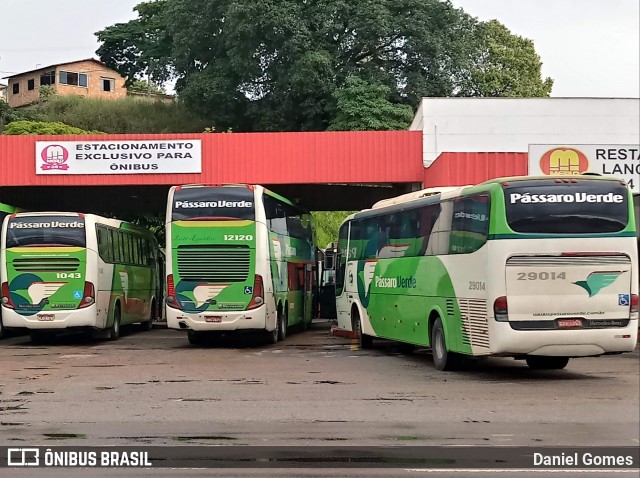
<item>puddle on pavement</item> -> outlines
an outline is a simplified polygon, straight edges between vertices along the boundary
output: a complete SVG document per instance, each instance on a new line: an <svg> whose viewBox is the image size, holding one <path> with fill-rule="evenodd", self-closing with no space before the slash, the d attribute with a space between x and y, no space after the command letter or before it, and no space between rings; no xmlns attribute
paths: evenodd
<svg viewBox="0 0 640 478"><path fill-rule="evenodd" d="M42 435L48 439L86 439L86 435L84 434L66 433L45 433Z"/></svg>

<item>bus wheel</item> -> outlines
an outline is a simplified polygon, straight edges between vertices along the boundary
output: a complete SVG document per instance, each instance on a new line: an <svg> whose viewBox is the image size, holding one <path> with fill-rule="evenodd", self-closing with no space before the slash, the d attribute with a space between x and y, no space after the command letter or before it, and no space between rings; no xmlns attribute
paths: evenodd
<svg viewBox="0 0 640 478"><path fill-rule="evenodd" d="M445 371L450 370L454 370L459 364L458 355L447 350L443 325L439 316L436 320L431 333L431 343L433 359L436 369Z"/></svg>
<svg viewBox="0 0 640 478"><path fill-rule="evenodd" d="M277 317L275 325L276 325L275 329L272 331L267 331L267 339L268 343L273 344L277 344L280 333L279 332L281 320L281 314L279 310L277 313Z"/></svg>
<svg viewBox="0 0 640 478"><path fill-rule="evenodd" d="M371 336L362 333L362 321L357 311L354 311L352 322L352 329L356 335L358 343L360 349L367 349L371 348L373 344L373 340Z"/></svg>
<svg viewBox="0 0 640 478"><path fill-rule="evenodd" d="M3 326L1 316L0 318L0 339L2 339L4 337L5 333L4 328Z"/></svg>
<svg viewBox="0 0 640 478"><path fill-rule="evenodd" d="M541 370L553 370L562 369L566 367L569 361L569 357L538 356L529 356L524 359L530 369Z"/></svg>
<svg viewBox="0 0 640 478"><path fill-rule="evenodd" d="M120 336L120 306L116 305L114 312L114 317L112 326L108 330L108 339L113 341L117 340Z"/></svg>
<svg viewBox="0 0 640 478"><path fill-rule="evenodd" d="M156 316L156 306L155 301L152 303L149 320L145 321L140 324L143 331L148 331L152 330L152 325L154 320Z"/></svg>
<svg viewBox="0 0 640 478"><path fill-rule="evenodd" d="M202 332L198 332L191 330L190 329L187 333L187 337L190 344L193 345L199 345L203 344L205 336Z"/></svg>
<svg viewBox="0 0 640 478"><path fill-rule="evenodd" d="M284 341L287 335L288 317L287 311L285 305L285 308L279 317L279 323L280 321L279 327L278 338L280 341Z"/></svg>

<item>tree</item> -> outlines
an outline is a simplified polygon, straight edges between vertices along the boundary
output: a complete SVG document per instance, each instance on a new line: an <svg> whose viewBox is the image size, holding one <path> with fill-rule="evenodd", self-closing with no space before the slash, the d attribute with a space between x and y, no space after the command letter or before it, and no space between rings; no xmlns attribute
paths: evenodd
<svg viewBox="0 0 640 478"><path fill-rule="evenodd" d="M541 74L542 61L536 52L532 41L513 34L503 25L496 20L492 20L478 26L477 33L478 37L479 53L475 58L468 77L468 82L464 83L459 94L463 96L498 97L549 97L554 81L550 78L542 79Z"/></svg>
<svg viewBox="0 0 640 478"><path fill-rule="evenodd" d="M107 66L116 70L127 78L127 86L133 83L136 78L151 77L156 83L163 84L172 76L172 61L170 57L172 44L172 39L166 27L164 12L167 6L168 0L157 0L138 4L134 9L140 17L126 23L119 23L104 29L96 34L102 45L96 52Z"/></svg>
<svg viewBox="0 0 640 478"><path fill-rule="evenodd" d="M315 237L316 246L321 249L324 249L329 243L338 241L338 235L339 227L347 216L353 212L337 211L326 211L324 212L312 212L314 221Z"/></svg>
<svg viewBox="0 0 640 478"><path fill-rule="evenodd" d="M371 84L359 78L351 76L346 79L345 87L335 91L334 96L336 103L336 111L328 130L354 131L359 130L392 130L407 129L413 117L412 108L408 105L394 104L388 100L391 90L388 86Z"/></svg>
<svg viewBox="0 0 640 478"><path fill-rule="evenodd" d="M147 80L141 80L135 79L129 83L127 87L127 91L132 92L147 94L160 94L162 95L166 94L166 90L163 88L151 83Z"/></svg>
<svg viewBox="0 0 640 478"><path fill-rule="evenodd" d="M70 135L93 134L101 134L100 132L83 130L60 122L45 122L20 120L18 121L13 121L6 126L2 134L7 135Z"/></svg>
<svg viewBox="0 0 640 478"><path fill-rule="evenodd" d="M520 94L545 96L551 84L542 82L534 61L517 59L524 52L536 56L532 43L511 34L508 30L481 23L446 0L307 0L161 0L137 5L138 19L109 27L97 33L102 45L98 51L102 61L130 78L143 76L152 69L154 81L176 78L176 90L183 101L221 130L231 128L236 131L324 130L346 122L348 97L358 100L352 78L358 78L370 87L367 98L377 92L379 103L397 119L404 117L403 109L389 109L391 105L408 105L415 108L423 96ZM514 77L519 84L545 83L545 88L515 88ZM488 75L506 67L511 75ZM355 124L362 125L363 117Z"/></svg>
<svg viewBox="0 0 640 478"><path fill-rule="evenodd" d="M0 132L1 134L6 124L18 120L23 119L23 116L16 110L12 108L4 101L0 100Z"/></svg>

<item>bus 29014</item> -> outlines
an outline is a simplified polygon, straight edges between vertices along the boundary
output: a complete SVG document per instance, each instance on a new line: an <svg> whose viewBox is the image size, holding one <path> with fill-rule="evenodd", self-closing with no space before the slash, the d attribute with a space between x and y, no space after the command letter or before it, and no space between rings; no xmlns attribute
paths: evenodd
<svg viewBox="0 0 640 478"><path fill-rule="evenodd" d="M431 348L436 369L456 369L467 357L506 356L525 360L531 369L562 369L572 358L634 351L638 332L638 253L632 195L624 181L592 176L563 177L517 177L492 180L476 186L425 190L386 200L347 218L339 230L336 294L338 328L355 333L362 347L371 346L373 336Z"/></svg>

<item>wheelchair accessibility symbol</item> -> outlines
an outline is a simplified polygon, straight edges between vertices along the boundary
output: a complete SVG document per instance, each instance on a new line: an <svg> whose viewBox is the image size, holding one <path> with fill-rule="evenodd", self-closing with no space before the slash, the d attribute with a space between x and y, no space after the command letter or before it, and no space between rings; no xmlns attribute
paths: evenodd
<svg viewBox="0 0 640 478"><path fill-rule="evenodd" d="M618 297L618 302L620 306L629 306L630 304L630 296L627 294L619 294Z"/></svg>
<svg viewBox="0 0 640 478"><path fill-rule="evenodd" d="M81 299L82 297L82 291L78 290L75 290L73 293L74 300L75 299Z"/></svg>
<svg viewBox="0 0 640 478"><path fill-rule="evenodd" d="M244 294L248 295L253 294L253 287L251 286L245 286L244 290Z"/></svg>

